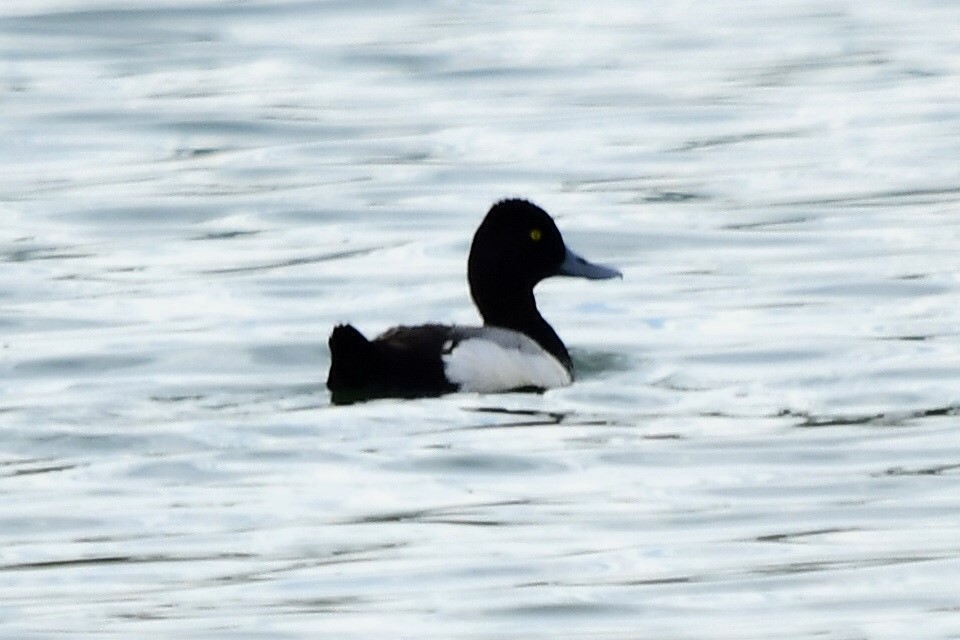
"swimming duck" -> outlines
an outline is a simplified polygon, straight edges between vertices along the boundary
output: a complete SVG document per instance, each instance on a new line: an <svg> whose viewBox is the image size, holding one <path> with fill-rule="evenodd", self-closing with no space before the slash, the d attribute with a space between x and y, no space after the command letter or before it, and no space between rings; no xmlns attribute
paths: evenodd
<svg viewBox="0 0 960 640"><path fill-rule="evenodd" d="M541 208L523 199L506 199L492 205L473 237L467 268L471 296L484 321L481 327L435 324L393 327L370 341L350 324L336 325L329 339L331 363L327 384L335 404L380 397L424 397L460 391L488 393L516 390L541 390L569 385L573 379L573 365L566 347L538 310L532 289L543 279L558 275L596 279L623 277L617 269L589 262L568 248L552 218Z"/></svg>

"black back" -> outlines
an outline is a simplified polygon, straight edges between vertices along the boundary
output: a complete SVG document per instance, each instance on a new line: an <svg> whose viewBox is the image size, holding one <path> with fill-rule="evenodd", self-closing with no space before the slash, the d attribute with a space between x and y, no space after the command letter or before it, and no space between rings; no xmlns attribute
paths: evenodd
<svg viewBox="0 0 960 640"><path fill-rule="evenodd" d="M351 325L340 325L335 328L329 340L331 363L327 384L332 393L332 401L336 404L346 404L360 400L382 397L418 397L438 395L454 391L458 388L445 379L441 353L445 343L450 340L452 328L444 325L431 324L412 327L400 326L392 328L372 341L368 340Z"/></svg>

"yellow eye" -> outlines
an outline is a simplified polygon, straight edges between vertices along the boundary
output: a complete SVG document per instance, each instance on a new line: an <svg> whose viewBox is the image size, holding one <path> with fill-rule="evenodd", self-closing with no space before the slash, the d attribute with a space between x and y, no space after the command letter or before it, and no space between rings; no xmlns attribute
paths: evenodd
<svg viewBox="0 0 960 640"><path fill-rule="evenodd" d="M541 229L535 228L530 231L529 235L532 241L536 242L540 240L542 236Z"/></svg>

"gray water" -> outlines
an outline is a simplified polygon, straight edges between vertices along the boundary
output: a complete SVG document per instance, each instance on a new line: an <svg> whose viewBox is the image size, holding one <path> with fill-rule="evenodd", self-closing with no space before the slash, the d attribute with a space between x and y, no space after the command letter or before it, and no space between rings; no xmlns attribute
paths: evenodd
<svg viewBox="0 0 960 640"><path fill-rule="evenodd" d="M2 638L116 637L121 638L960 638L960 6L952 0L852 2L427 2L5 0L0 10L0 632ZM549 281L537 288L541 309L571 348L579 376L573 387L537 394L472 395L332 407L325 387L328 331L345 320L371 335L395 323L477 321L463 279L469 238L492 201L527 196L552 212L576 251L624 270L622 282Z"/></svg>

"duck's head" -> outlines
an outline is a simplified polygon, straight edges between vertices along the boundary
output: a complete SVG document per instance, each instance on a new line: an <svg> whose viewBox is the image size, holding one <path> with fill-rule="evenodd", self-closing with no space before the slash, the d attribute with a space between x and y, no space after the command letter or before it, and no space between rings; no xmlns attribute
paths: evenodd
<svg viewBox="0 0 960 640"><path fill-rule="evenodd" d="M468 261L468 277L473 297L485 319L489 320L487 310L507 304L516 304L516 297L532 298L532 288L543 279L558 275L596 279L606 279L623 276L618 270L590 262L576 254L567 247L553 219L540 207L522 199L507 199L494 204L475 233Z"/></svg>

